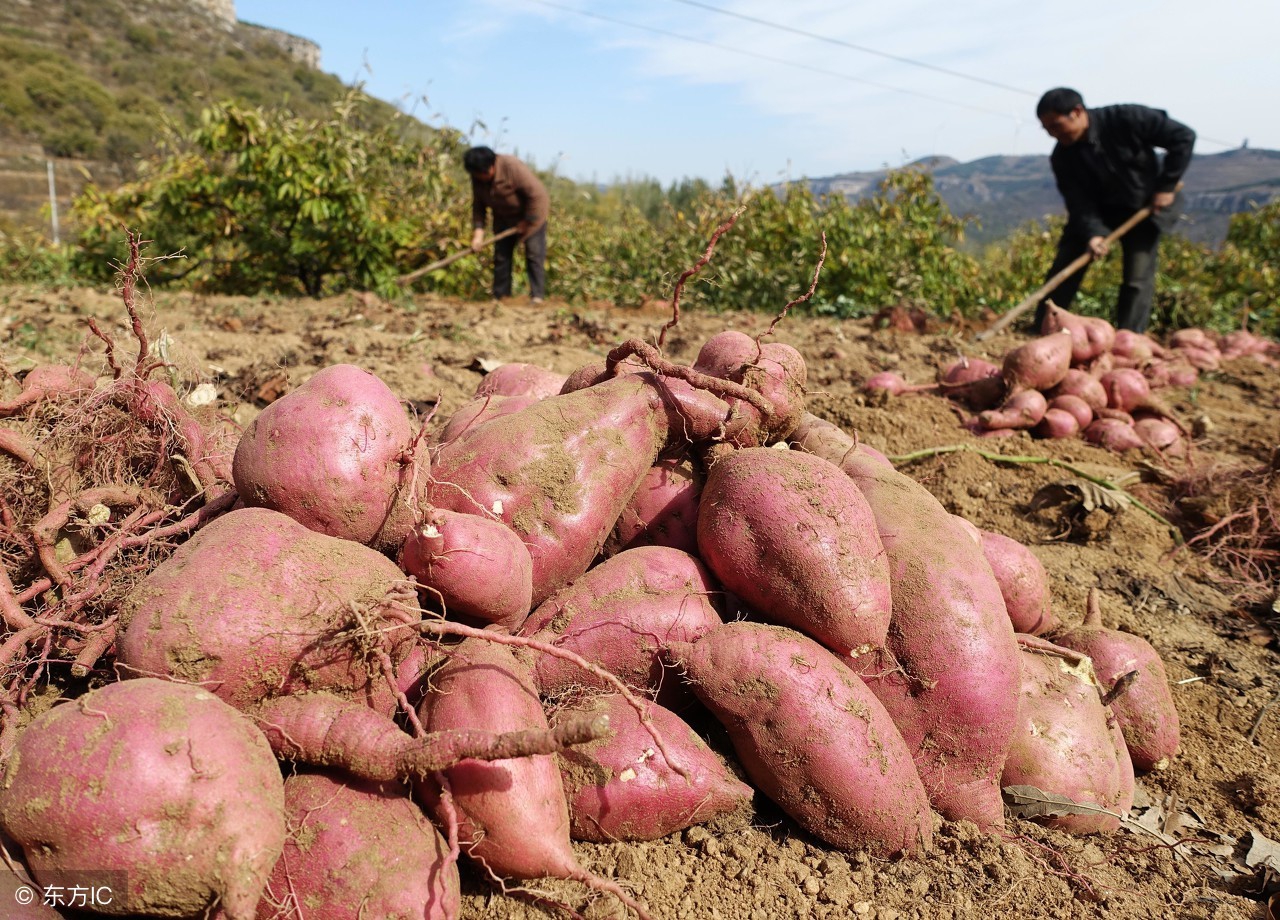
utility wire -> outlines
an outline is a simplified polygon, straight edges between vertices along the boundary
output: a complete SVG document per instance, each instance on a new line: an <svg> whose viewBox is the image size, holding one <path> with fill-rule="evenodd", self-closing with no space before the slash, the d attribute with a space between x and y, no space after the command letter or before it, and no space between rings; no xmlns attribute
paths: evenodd
<svg viewBox="0 0 1280 920"><path fill-rule="evenodd" d="M1022 88L953 70L918 60L881 51L829 36L807 31L780 23L732 11L694 0L674 0L672 1L782 31L831 44L958 78L1028 96L1034 96L1038 94Z"/></svg>
<svg viewBox="0 0 1280 920"><path fill-rule="evenodd" d="M546 0L525 0L528 2L550 8L687 42L715 48L781 65L797 68L847 81L871 86L885 90L909 95L986 114L1007 118L1017 122L1022 120L1009 113L986 108L861 78L830 70L730 46L707 40L684 35L663 29L619 19Z"/></svg>

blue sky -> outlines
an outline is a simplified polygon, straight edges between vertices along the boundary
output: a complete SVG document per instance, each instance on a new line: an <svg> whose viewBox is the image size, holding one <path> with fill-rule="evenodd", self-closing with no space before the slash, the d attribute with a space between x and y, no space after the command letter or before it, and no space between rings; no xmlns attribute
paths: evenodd
<svg viewBox="0 0 1280 920"><path fill-rule="evenodd" d="M1034 101L1045 88L1067 84L1081 91L1089 105L1135 101L1163 108L1198 131L1198 152L1215 153L1241 144L1280 150L1280 0L1056 0L900 0L838 3L825 0L449 0L235 0L238 18L311 38L322 47L322 68L432 123L457 127L473 139L582 181L651 176L667 183L688 175L717 182L728 173L751 184L893 166L936 153L966 161L994 154L1047 154L1053 145L1034 119Z"/></svg>

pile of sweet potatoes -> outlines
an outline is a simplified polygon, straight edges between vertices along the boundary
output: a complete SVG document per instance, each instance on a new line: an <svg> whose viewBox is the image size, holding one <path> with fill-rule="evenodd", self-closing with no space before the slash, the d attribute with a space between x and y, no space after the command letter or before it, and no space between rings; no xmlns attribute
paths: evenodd
<svg viewBox="0 0 1280 920"><path fill-rule="evenodd" d="M35 718L5 755L0 824L39 884L58 884L90 868L127 878L112 909L140 916L195 916L215 909L233 920L343 916L457 917L459 857L503 880L558 876L613 895L641 918L646 907L615 881L592 874L570 841L645 840L749 810L756 793L769 797L807 833L837 849L911 858L928 851L938 815L995 830L1005 825L1003 787L1036 788L1065 806L1052 819L1079 832L1113 830L1133 800L1134 770L1159 769L1177 752L1177 718L1158 656L1141 639L1103 628L1095 603L1082 626L1068 630L1052 608L1045 572L1031 550L952 515L923 487L848 432L805 411L805 361L789 346L728 331L706 341L693 364L679 366L639 341L621 344L603 364L563 376L525 365L492 373L454 416L421 429L382 380L353 365L330 366L266 408L239 438L231 469L239 504L202 527L120 598L113 653L117 679ZM1025 354L1022 389L1051 362L1071 364L1059 355Z"/></svg>
<svg viewBox="0 0 1280 920"><path fill-rule="evenodd" d="M1170 386L1191 387L1203 371L1216 371L1224 360L1247 357L1273 364L1278 355L1276 344L1242 330L1221 336L1198 328L1178 329L1164 346L1148 335L1113 328L1105 319L1075 315L1050 303L1038 336L1010 350L996 364L978 357L962 358L940 371L936 384L910 385L895 372L879 372L868 377L863 384L868 393L893 395L925 391L943 394L973 413L964 420L964 427L983 437L1008 435L1026 430L1035 438L1081 437L1093 444L1116 451L1146 448L1174 458L1186 454L1190 432L1184 423L1158 398L1157 391Z"/></svg>

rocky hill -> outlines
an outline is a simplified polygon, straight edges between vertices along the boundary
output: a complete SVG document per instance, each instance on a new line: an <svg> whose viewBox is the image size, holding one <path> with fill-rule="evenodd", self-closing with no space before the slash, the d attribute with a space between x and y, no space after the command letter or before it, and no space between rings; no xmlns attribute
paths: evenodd
<svg viewBox="0 0 1280 920"><path fill-rule="evenodd" d="M50 226L40 209L48 204L48 165L52 163L60 211L91 177L108 185L131 174L139 158L154 150L164 122L189 125L210 102L234 98L249 104L287 103L302 116L318 116L347 89L337 77L319 71L320 47L306 38L238 21L233 0L3 0L0 4L0 228Z"/></svg>
<svg viewBox="0 0 1280 920"><path fill-rule="evenodd" d="M942 156L919 159L914 165L932 172L939 193L954 213L972 215L980 222L970 235L977 243L1001 238L1018 225L1050 215L1065 213L1046 156L992 156L965 163ZM1193 239L1213 243L1223 240L1231 214L1253 209L1280 194L1280 151L1242 148L1214 154L1196 155L1185 176L1187 211L1180 232ZM822 194L839 193L855 199L874 191L886 170L845 173L806 180L815 191Z"/></svg>

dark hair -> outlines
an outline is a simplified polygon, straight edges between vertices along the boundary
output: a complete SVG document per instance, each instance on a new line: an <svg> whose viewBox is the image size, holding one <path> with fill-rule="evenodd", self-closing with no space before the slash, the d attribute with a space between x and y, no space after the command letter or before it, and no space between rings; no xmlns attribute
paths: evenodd
<svg viewBox="0 0 1280 920"><path fill-rule="evenodd" d="M1037 103L1036 114L1038 118L1051 113L1063 115L1069 114L1078 106L1083 106L1084 102L1080 93L1073 89L1062 87L1058 87L1045 92Z"/></svg>
<svg viewBox="0 0 1280 920"><path fill-rule="evenodd" d="M496 162L496 154L492 149L486 146L478 146L469 149L464 153L463 164L466 171L471 174L475 174L487 171Z"/></svg>

